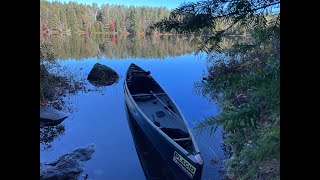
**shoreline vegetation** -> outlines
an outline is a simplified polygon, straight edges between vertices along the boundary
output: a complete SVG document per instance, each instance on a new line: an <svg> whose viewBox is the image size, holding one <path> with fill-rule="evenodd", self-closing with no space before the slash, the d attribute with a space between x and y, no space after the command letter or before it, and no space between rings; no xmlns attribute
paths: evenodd
<svg viewBox="0 0 320 180"><path fill-rule="evenodd" d="M154 27L167 31L175 30L182 33L201 32L208 27L213 29L214 34L202 40L201 49L208 54L207 59L210 64L207 73L203 80L195 83L195 89L204 96L217 101L221 113L215 116L208 117L196 125L199 132L206 131L214 132L220 125L223 129L224 145L230 155L228 159L223 160L226 168L225 179L280 179L280 12L271 12L272 8L279 7L281 0L266 0L249 2L245 1L227 1L219 0L215 1L201 0L194 3L187 3L173 10L169 17L155 24ZM226 46L222 45L223 39L239 30L248 34L246 38L231 42ZM217 25L219 21L228 22L225 28L220 29Z"/></svg>
<svg viewBox="0 0 320 180"><path fill-rule="evenodd" d="M52 70L58 71L62 71L61 67L57 63L55 60L55 56L51 49L50 49L49 45L40 43L40 106L51 106L56 109L62 110L64 102L61 97L65 96L68 92L72 94L80 90L85 90L85 86L84 86L83 82L76 81L71 77L60 76L49 72Z"/></svg>

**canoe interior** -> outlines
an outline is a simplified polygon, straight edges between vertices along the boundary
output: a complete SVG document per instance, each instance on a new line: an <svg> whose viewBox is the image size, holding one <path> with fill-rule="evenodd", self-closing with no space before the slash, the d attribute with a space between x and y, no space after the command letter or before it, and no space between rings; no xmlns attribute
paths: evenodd
<svg viewBox="0 0 320 180"><path fill-rule="evenodd" d="M133 98L138 106L147 117L161 130L183 148L188 152L193 153L194 151L193 143L186 125L183 120L183 118L175 105L164 91L154 79L150 76L150 72L146 72L136 65L132 64L129 68L127 74L126 80L128 88ZM151 93L152 91L157 97L157 98Z"/></svg>

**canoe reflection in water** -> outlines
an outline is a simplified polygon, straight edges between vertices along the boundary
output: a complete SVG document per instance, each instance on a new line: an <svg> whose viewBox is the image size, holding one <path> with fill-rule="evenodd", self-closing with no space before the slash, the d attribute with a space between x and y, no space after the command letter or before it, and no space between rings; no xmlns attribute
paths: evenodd
<svg viewBox="0 0 320 180"><path fill-rule="evenodd" d="M173 174L166 165L164 161L159 153L148 138L144 133L128 110L127 104L126 106L126 113L128 122L132 135L138 156L145 175L147 180L157 180L155 179L164 180L172 180L176 179Z"/></svg>

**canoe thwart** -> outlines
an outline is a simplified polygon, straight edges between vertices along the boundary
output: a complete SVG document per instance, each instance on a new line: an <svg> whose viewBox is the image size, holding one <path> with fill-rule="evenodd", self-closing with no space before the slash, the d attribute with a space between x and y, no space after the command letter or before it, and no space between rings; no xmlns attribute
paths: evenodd
<svg viewBox="0 0 320 180"><path fill-rule="evenodd" d="M190 137L186 138L172 139L175 141L181 141L190 140Z"/></svg>
<svg viewBox="0 0 320 180"><path fill-rule="evenodd" d="M141 94L136 94L132 95L132 97L136 97L147 96L151 96L154 94L143 93L139 93ZM166 95L166 93L158 93L155 95Z"/></svg>

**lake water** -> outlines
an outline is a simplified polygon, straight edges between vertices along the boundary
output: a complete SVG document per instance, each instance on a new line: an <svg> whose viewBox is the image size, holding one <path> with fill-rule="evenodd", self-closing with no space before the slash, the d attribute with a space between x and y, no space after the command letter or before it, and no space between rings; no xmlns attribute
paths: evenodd
<svg viewBox="0 0 320 180"><path fill-rule="evenodd" d="M224 154L220 144L222 141L221 131L219 128L214 135L210 136L208 132L198 133L194 128L196 123L211 115L217 114L218 112L216 104L196 92L194 87L194 83L201 80L203 75L206 71L207 65L205 54L196 55L192 52L195 48L191 47L177 53L170 54L172 48L169 40L164 48L160 57L159 54L152 55L152 50L151 46L157 47L162 40L158 39L155 45L140 45L139 53L132 55L127 52L121 52L120 55L115 56L110 49L115 48L110 46L120 46L118 41L115 43L104 44L104 48L98 50L94 53L89 52L81 54L81 48L85 48L86 44L81 47L78 55L72 54L73 50L69 50L69 55L63 54L58 55L58 49L63 50L69 48L63 42L59 45L53 45L58 58L58 63L66 69L63 73L71 74L74 78L84 80L86 88L92 90L87 92L81 91L72 95L68 95L64 98L68 105L72 110L72 114L60 125L64 128L62 132L54 135L50 142L45 143L40 143L40 158L41 162L48 162L56 159L60 156L78 147L94 143L96 148L93 158L86 163L86 170L83 174L88 174L88 179L100 180L113 179L146 179L145 175L136 150L133 132L136 132L129 126L124 97L123 86L125 73L131 62L134 63L146 70L149 70L154 79L162 86L179 107L188 122L190 128L192 128L200 150L205 162L202 175L202 179L221 179L221 163L211 163L211 159L223 158ZM86 78L95 63L100 63L108 66L113 69L121 76L117 83L110 86L96 88L88 82ZM93 40L86 43L91 43L89 49L93 46L101 47L99 42ZM160 160L154 157L154 163L157 164ZM143 56L144 52L148 52L149 56ZM185 46L183 40L179 43ZM171 40L176 43L176 39ZM153 166L152 163L147 166ZM109 51L105 51L106 47Z"/></svg>

